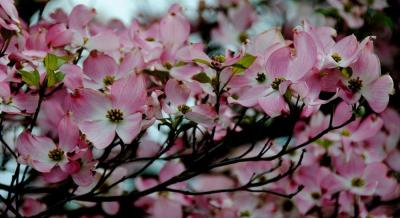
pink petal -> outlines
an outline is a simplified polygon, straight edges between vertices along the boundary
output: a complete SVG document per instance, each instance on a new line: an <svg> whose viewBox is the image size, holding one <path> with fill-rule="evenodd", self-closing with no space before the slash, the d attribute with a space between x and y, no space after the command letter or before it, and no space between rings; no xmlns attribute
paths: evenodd
<svg viewBox="0 0 400 218"><path fill-rule="evenodd" d="M234 97L229 97L228 99L228 103L236 103L246 107L251 107L255 106L258 102L258 98L269 94L274 91L271 89L273 88L267 89L263 86L253 86L255 87L250 87L239 92L239 98L237 99L232 98Z"/></svg>
<svg viewBox="0 0 400 218"><path fill-rule="evenodd" d="M141 128L142 114L140 113L135 113L126 117L125 116L123 121L117 125L116 131L118 135L122 140L125 144L127 144L131 143L134 138L140 133Z"/></svg>
<svg viewBox="0 0 400 218"><path fill-rule="evenodd" d="M103 149L110 145L113 140L115 136L116 125L109 122L110 121L104 120L97 120L95 121L84 121L79 124L79 126L81 130L86 136L86 137L95 147L99 149Z"/></svg>
<svg viewBox="0 0 400 218"><path fill-rule="evenodd" d="M71 64L65 64L61 66L59 70L65 74L64 83L68 88L73 90L84 87L83 86L83 74L82 70L79 66Z"/></svg>
<svg viewBox="0 0 400 218"><path fill-rule="evenodd" d="M33 168L38 171L44 173L50 172L52 168L56 165L56 162L41 162L37 160L33 160L32 163Z"/></svg>
<svg viewBox="0 0 400 218"><path fill-rule="evenodd" d="M386 161L390 167L397 171L400 171L400 151L399 151L395 149L391 151L388 156L386 160Z"/></svg>
<svg viewBox="0 0 400 218"><path fill-rule="evenodd" d="M136 49L131 52L130 52L125 55L120 63L119 69L119 73L123 75L126 75L137 69L141 69L143 68L145 63L144 62L143 55L140 51L139 49Z"/></svg>
<svg viewBox="0 0 400 218"><path fill-rule="evenodd" d="M372 114L367 117L361 124L357 129L355 132L353 132L351 136L352 140L357 142L365 140L376 135L381 129L383 125L383 121L381 118L376 116L377 115Z"/></svg>
<svg viewBox="0 0 400 218"><path fill-rule="evenodd" d="M295 83L290 86L291 90L293 90L296 94L297 95L298 95L302 98L304 98L308 96L309 92L310 91L308 86L306 82L304 81L300 81L296 83ZM298 96L294 96L296 97Z"/></svg>
<svg viewBox="0 0 400 218"><path fill-rule="evenodd" d="M17 9L16 8L13 0L2 0L1 2L0 0L0 5L10 18L15 22L19 22L19 18Z"/></svg>
<svg viewBox="0 0 400 218"><path fill-rule="evenodd" d="M285 77L287 73L288 69L289 61L290 54L291 55L290 50L287 46L282 48L278 49L270 55L266 63L266 67L267 77L271 80L272 80L279 77Z"/></svg>
<svg viewBox="0 0 400 218"><path fill-rule="evenodd" d="M96 14L96 13L95 9L91 9L87 7L84 5L78 5L74 7L69 17L69 21L68 26L73 29L78 30L80 30L85 26L93 19Z"/></svg>
<svg viewBox="0 0 400 218"><path fill-rule="evenodd" d="M350 105L345 102L341 102L336 108L334 113L333 120L332 124L335 126L341 125L342 124L351 118L352 114L352 109L351 105Z"/></svg>
<svg viewBox="0 0 400 218"><path fill-rule="evenodd" d="M53 25L48 31L46 37L46 42L47 44L52 46L55 47L63 46L68 44L71 43L73 36L73 32L67 29L66 25L64 24L55 24L57 25Z"/></svg>
<svg viewBox="0 0 400 218"><path fill-rule="evenodd" d="M201 43L195 43L183 47L179 49L176 55L177 59L190 62L194 59L200 59L205 60L210 62L211 61L207 54L204 51L204 45Z"/></svg>
<svg viewBox="0 0 400 218"><path fill-rule="evenodd" d="M190 94L190 90L185 86L182 84L181 86L176 80L172 79L170 79L165 86L165 93L167 97L167 98L173 105L178 106L182 104L186 104Z"/></svg>
<svg viewBox="0 0 400 218"><path fill-rule="evenodd" d="M354 154L352 155L351 155L349 160L347 160L343 157L338 157L334 159L334 162L337 170L340 174L341 175L347 178L360 177L361 177L363 173L365 168L365 165L364 160L358 155Z"/></svg>
<svg viewBox="0 0 400 218"><path fill-rule="evenodd" d="M154 205L153 208L153 212L152 214L154 218L167 218L165 217L182 218L183 216L182 206L175 202L165 198L161 198L157 200L156 200Z"/></svg>
<svg viewBox="0 0 400 218"><path fill-rule="evenodd" d="M250 39L250 41L247 45L247 52L257 55L260 54L260 55L264 55L270 47L276 44L284 44L284 39L281 32L279 28L275 28L268 30L261 33L257 35Z"/></svg>
<svg viewBox="0 0 400 218"><path fill-rule="evenodd" d="M294 32L294 45L296 54L294 58L289 62L287 79L288 79L294 82L297 81L305 76L305 74L309 72L315 64L317 60L317 49L315 44L312 38L308 33L304 32Z"/></svg>
<svg viewBox="0 0 400 218"><path fill-rule="evenodd" d="M17 151L22 155L26 156L30 156L33 160L44 161L48 161L48 151L53 149L57 147L56 146L52 140L46 137L33 136L28 132L24 131L18 138L16 144Z"/></svg>
<svg viewBox="0 0 400 218"><path fill-rule="evenodd" d="M135 113L142 110L146 102L147 95L146 90L146 85L143 77L134 75L130 75L129 77L119 80L114 83L111 88L111 95L114 108L122 109L125 113L130 114Z"/></svg>
<svg viewBox="0 0 400 218"><path fill-rule="evenodd" d="M106 96L101 93L91 89L84 89L74 95L69 96L67 104L72 112L73 112L74 116L79 123L85 120L89 120L90 121L95 120L106 119L107 110L112 109L112 105L110 99Z"/></svg>
<svg viewBox="0 0 400 218"><path fill-rule="evenodd" d="M365 98L370 106L375 112L379 113L385 110L389 102L389 94L391 94L394 88L394 84L392 79L389 75L385 75L383 76L382 76L376 80L362 91L362 94Z"/></svg>
<svg viewBox="0 0 400 218"><path fill-rule="evenodd" d="M209 127L213 126L215 123L215 122L217 115L214 110L214 108L209 105L208 105L202 104L204 105L197 105L191 108L193 110L191 111L186 113L185 116L186 118L204 126Z"/></svg>
<svg viewBox="0 0 400 218"><path fill-rule="evenodd" d="M259 104L266 114L273 118L278 116L285 112L289 111L288 105L287 104L284 99L279 93L280 92L274 92L269 95L261 98L259 98L258 102Z"/></svg>
<svg viewBox="0 0 400 218"><path fill-rule="evenodd" d="M185 170L185 168L183 164L179 162L175 162L169 161L171 162L168 162L164 165L159 174L159 178L160 182L164 182L175 176L179 175L181 173Z"/></svg>
<svg viewBox="0 0 400 218"><path fill-rule="evenodd" d="M90 185L94 182L95 178L92 172L93 168L94 168L95 162L89 162L91 163L86 163L82 164L82 165L79 172L73 174L72 177L74 181L77 185L86 187Z"/></svg>
<svg viewBox="0 0 400 218"><path fill-rule="evenodd" d="M369 49L363 49L358 59L355 63L351 65L352 71L353 69L353 73L352 78L360 77L363 82L363 84L368 84L375 80L380 76L381 72L381 68L379 59L373 52L368 50Z"/></svg>
<svg viewBox="0 0 400 218"><path fill-rule="evenodd" d="M64 180L68 177L68 173L66 173L63 171L58 167L54 167L50 172L46 173L43 174L43 177L46 182L51 183L56 183L60 182Z"/></svg>
<svg viewBox="0 0 400 218"><path fill-rule="evenodd" d="M89 38L88 42L86 43L86 47L90 50L107 51L111 51L116 50L120 47L120 42L118 37L115 33L111 32L103 32Z"/></svg>
<svg viewBox="0 0 400 218"><path fill-rule="evenodd" d="M77 145L80 138L79 134L79 130L77 124L73 121L71 116L67 114L60 122L58 126L59 140L59 144L64 151L69 152L73 150Z"/></svg>
<svg viewBox="0 0 400 218"><path fill-rule="evenodd" d="M118 72L118 68L117 64L113 58L105 54L94 51L92 52L91 52L89 56L83 63L83 72L87 75L92 79L98 82L102 83L105 76L108 75L113 75Z"/></svg>
<svg viewBox="0 0 400 218"><path fill-rule="evenodd" d="M345 67L352 63L354 60L358 55L357 48L358 50L358 43L357 39L354 35L350 35L346 37L337 42L332 49L332 53L330 55L334 53L338 53L342 59L339 63L340 66Z"/></svg>
<svg viewBox="0 0 400 218"><path fill-rule="evenodd" d="M170 48L175 47L173 46L178 46L184 43L188 37L190 33L190 24L186 17L182 13L182 8L175 3L170 9L168 15L163 18L160 22L160 35L161 39L166 46Z"/></svg>

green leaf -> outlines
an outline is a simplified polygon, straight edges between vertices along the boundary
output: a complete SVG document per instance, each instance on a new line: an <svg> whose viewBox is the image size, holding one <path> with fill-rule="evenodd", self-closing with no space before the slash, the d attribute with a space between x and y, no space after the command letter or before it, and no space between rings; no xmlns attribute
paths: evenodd
<svg viewBox="0 0 400 218"><path fill-rule="evenodd" d="M393 30L396 28L396 25L394 21L388 16L384 13L379 11L373 10L371 13L370 22L374 23L376 25L382 25L388 27Z"/></svg>
<svg viewBox="0 0 400 218"><path fill-rule="evenodd" d="M335 8L318 8L320 9L316 9L316 12L328 17L339 17L339 14L337 9Z"/></svg>
<svg viewBox="0 0 400 218"><path fill-rule="evenodd" d="M32 86L39 87L40 85L40 76L38 71L36 70L35 70L32 72L24 71L22 70L18 73L20 73L22 77L22 81L23 81L27 84Z"/></svg>
<svg viewBox="0 0 400 218"><path fill-rule="evenodd" d="M232 70L234 74L238 74L242 72L248 68L253 64L257 57L249 54L245 54L239 61L232 65L233 69Z"/></svg>
<svg viewBox="0 0 400 218"><path fill-rule="evenodd" d="M211 83L211 80L205 72L201 72L197 74L192 77L192 79L201 83Z"/></svg>
<svg viewBox="0 0 400 218"><path fill-rule="evenodd" d="M65 74L61 72L48 71L46 76L47 80L47 87L51 87L56 84L60 82L64 79Z"/></svg>
<svg viewBox="0 0 400 218"><path fill-rule="evenodd" d="M196 58L192 60L194 62L207 65L210 65L210 63L206 60L198 58Z"/></svg>
<svg viewBox="0 0 400 218"><path fill-rule="evenodd" d="M49 54L45 57L44 62L44 63L47 72L51 71L55 71L59 69L68 59L67 57L60 57L53 54Z"/></svg>

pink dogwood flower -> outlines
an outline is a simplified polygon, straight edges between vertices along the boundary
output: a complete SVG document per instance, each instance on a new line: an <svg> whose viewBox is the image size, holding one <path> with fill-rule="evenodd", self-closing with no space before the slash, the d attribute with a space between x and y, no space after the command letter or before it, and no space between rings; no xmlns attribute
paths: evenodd
<svg viewBox="0 0 400 218"><path fill-rule="evenodd" d="M131 75L125 79L117 81L111 86L109 95L105 94L89 89L85 89L72 96L70 102L72 111L77 118L80 130L84 133L89 141L97 148L102 149L108 146L113 140L116 134L125 143L131 143L134 138L138 135L141 129L141 125L143 108L146 102L147 94L145 88L145 82L143 78L135 75Z"/></svg>
<svg viewBox="0 0 400 218"><path fill-rule="evenodd" d="M0 26L3 28L14 31L19 32L20 32L21 23L19 17L18 12L15 6L14 1L15 0L4 0L0 2Z"/></svg>
<svg viewBox="0 0 400 218"><path fill-rule="evenodd" d="M287 112L289 109L284 97L284 96L289 89L296 98L295 93L300 97L304 98L308 91L307 85L300 80L315 66L317 56L317 52L315 44L309 34L303 31L294 31L294 50L289 47L280 48L270 55L266 65L267 77L272 81L269 89L269 93L263 97L259 98L258 102L261 107L269 116L274 117L278 116L283 113Z"/></svg>
<svg viewBox="0 0 400 218"><path fill-rule="evenodd" d="M77 145L79 134L76 128L73 128L71 120L67 118L62 120L58 126L58 131L64 133L59 135L59 140L58 144L55 144L52 139L44 136L36 136L26 131L20 134L16 143L16 147L19 154L19 161L25 164L33 165L31 166L39 172L48 173L55 167L60 167L61 170L67 173L74 172L79 165L77 162L70 159L68 153L73 152Z"/></svg>
<svg viewBox="0 0 400 218"><path fill-rule="evenodd" d="M381 69L379 59L373 52L373 43L370 36L363 41L364 46L357 61L350 66L352 70L351 76L345 79L345 80L341 85L342 88L339 94L344 100L350 103L354 103L359 100L362 95L365 98L372 109L377 113L381 112L386 108L389 101L389 94L393 93L394 85L392 78L388 75L381 76Z"/></svg>
<svg viewBox="0 0 400 218"><path fill-rule="evenodd" d="M334 159L334 162L338 175L332 174L326 177L323 182L323 186L330 189L332 191L346 190L356 195L367 196L371 196L377 193L377 190L380 184L385 184L387 179L388 179L384 173L387 167L381 163L375 163L365 164L361 157L357 155L353 155L347 162L343 157L338 157Z"/></svg>

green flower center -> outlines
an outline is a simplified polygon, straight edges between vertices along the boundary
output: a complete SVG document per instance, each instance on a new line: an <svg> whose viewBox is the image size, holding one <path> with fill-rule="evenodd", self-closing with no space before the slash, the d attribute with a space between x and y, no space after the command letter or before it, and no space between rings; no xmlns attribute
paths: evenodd
<svg viewBox="0 0 400 218"><path fill-rule="evenodd" d="M248 39L249 37L247 33L245 32L241 32L239 35L239 40L241 43L245 43Z"/></svg>
<svg viewBox="0 0 400 218"><path fill-rule="evenodd" d="M191 108L188 106L184 104L180 105L176 108L183 114L185 114L191 111Z"/></svg>
<svg viewBox="0 0 400 218"><path fill-rule="evenodd" d="M363 86L363 82L358 76L357 78L349 80L348 83L348 88L354 93L358 93L356 92L360 91Z"/></svg>
<svg viewBox="0 0 400 218"><path fill-rule="evenodd" d="M115 80L115 76L106 75L103 79L103 82L105 86L108 86L113 84Z"/></svg>
<svg viewBox="0 0 400 218"><path fill-rule="evenodd" d="M266 75L263 73L257 73L257 77L256 78L257 82L262 83L266 81Z"/></svg>
<svg viewBox="0 0 400 218"><path fill-rule="evenodd" d="M250 218L251 216L251 212L248 210L243 210L245 211L240 211L240 215L239 213L240 218Z"/></svg>
<svg viewBox="0 0 400 218"><path fill-rule="evenodd" d="M226 59L224 55L216 55L212 57L212 60L219 63L224 63Z"/></svg>
<svg viewBox="0 0 400 218"><path fill-rule="evenodd" d="M352 186L355 187L361 187L365 185L365 181L361 178L353 178L351 182Z"/></svg>
<svg viewBox="0 0 400 218"><path fill-rule="evenodd" d="M313 192L312 194L311 192L311 197L315 200L317 200L321 198L321 194L317 192Z"/></svg>
<svg viewBox="0 0 400 218"><path fill-rule="evenodd" d="M281 83L282 82L286 79L280 77L279 78L275 78L271 85L272 88L276 90L279 90L279 86Z"/></svg>
<svg viewBox="0 0 400 218"><path fill-rule="evenodd" d="M337 53L333 53L331 56L335 62L340 62L342 59L342 57Z"/></svg>
<svg viewBox="0 0 400 218"><path fill-rule="evenodd" d="M48 156L51 160L58 162L62 160L64 156L64 152L65 153L62 149L58 148L56 148L54 149L49 151Z"/></svg>
<svg viewBox="0 0 400 218"><path fill-rule="evenodd" d="M107 111L106 118L108 118L111 122L116 123L117 123L123 120L123 112L119 109L111 109Z"/></svg>

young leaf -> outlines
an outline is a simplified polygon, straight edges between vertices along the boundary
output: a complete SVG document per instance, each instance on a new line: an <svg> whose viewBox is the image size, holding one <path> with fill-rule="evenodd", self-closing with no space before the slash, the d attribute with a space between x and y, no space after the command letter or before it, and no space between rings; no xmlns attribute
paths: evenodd
<svg viewBox="0 0 400 218"><path fill-rule="evenodd" d="M192 79L201 83L211 83L211 80L205 72L201 72L197 74L192 77Z"/></svg>
<svg viewBox="0 0 400 218"><path fill-rule="evenodd" d="M50 71L54 71L58 70L58 68L62 66L67 60L67 58L65 57L59 57L53 54L49 54L45 57L44 62L44 64L46 68L47 72Z"/></svg>
<svg viewBox="0 0 400 218"><path fill-rule="evenodd" d="M248 54L245 54L239 61L232 65L233 69L232 70L234 74L238 74L242 72L252 65L256 59L256 57L252 55Z"/></svg>
<svg viewBox="0 0 400 218"><path fill-rule="evenodd" d="M38 71L36 70L32 71L34 72L29 72L21 70L20 73L22 77L22 81L23 81L27 84L31 86L39 87L40 85L40 76Z"/></svg>
<svg viewBox="0 0 400 218"><path fill-rule="evenodd" d="M51 87L56 84L60 82L64 79L64 73L60 72L48 71L46 75L47 81L47 87Z"/></svg>

